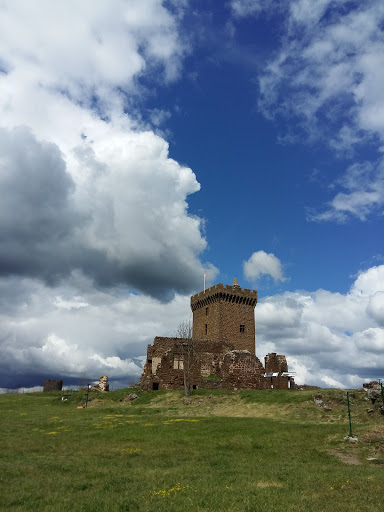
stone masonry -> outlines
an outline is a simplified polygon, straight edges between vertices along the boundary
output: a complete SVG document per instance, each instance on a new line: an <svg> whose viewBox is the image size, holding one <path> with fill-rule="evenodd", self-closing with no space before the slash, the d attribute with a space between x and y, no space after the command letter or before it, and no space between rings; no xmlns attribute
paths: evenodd
<svg viewBox="0 0 384 512"><path fill-rule="evenodd" d="M187 361L183 344L188 343L192 345L193 356L189 365L191 388L254 389L289 389L291 377L281 375L288 370L285 356L274 353L267 355L265 359L265 369L255 353L255 321L254 312L257 301L257 290L241 289L235 276L232 286L219 284L191 297L191 307L193 314L193 332L192 339L155 337L153 345L148 346L147 357L140 383L142 389L182 389L184 385L184 365ZM266 372L273 372L273 377L266 377Z"/></svg>
<svg viewBox="0 0 384 512"><path fill-rule="evenodd" d="M62 390L63 382L62 380L55 380L47 379L45 380L44 381L44 385L43 390L44 392L53 391L60 391Z"/></svg>
<svg viewBox="0 0 384 512"><path fill-rule="evenodd" d="M271 353L264 357L265 365L265 373L272 373L277 374L272 377L266 377L266 379L270 381L270 387L273 387L273 389L289 389L294 386L294 380L290 377L283 375L288 373L288 367L285 355L278 355L275 353Z"/></svg>
<svg viewBox="0 0 384 512"><path fill-rule="evenodd" d="M91 386L91 389L94 390L98 391L105 392L109 391L109 387L108 378L107 376L100 376L99 382L95 385Z"/></svg>
<svg viewBox="0 0 384 512"><path fill-rule="evenodd" d="M255 329L254 310L257 303L257 290L241 289L235 277L232 287L219 284L191 297L191 307L193 314L193 337L203 340L213 340L230 342L236 350L247 350L254 354L255 352Z"/></svg>

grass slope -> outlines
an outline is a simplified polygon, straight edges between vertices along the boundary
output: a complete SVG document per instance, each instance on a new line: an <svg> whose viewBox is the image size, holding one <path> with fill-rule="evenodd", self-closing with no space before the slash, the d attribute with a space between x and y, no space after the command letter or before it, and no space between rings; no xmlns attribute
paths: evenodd
<svg viewBox="0 0 384 512"><path fill-rule="evenodd" d="M75 393L62 403L60 393L40 393L21 395L0 395L1 440L0 463L0 510L52 512L103 511L232 511L247 512L262 510L277 511L376 511L382 508L382 490L384 486L384 416L379 413L369 414L364 392L353 391L351 401L354 433L360 438L357 445L343 440L349 431L345 392L333 390L321 391L324 401L333 410L325 411L314 404L311 391L240 391L196 392L186 404L181 392L141 392L137 390L119 390L104 394L93 394L88 409L77 409L76 405L84 401L84 393ZM120 402L120 398L133 391L139 395L136 401Z"/></svg>

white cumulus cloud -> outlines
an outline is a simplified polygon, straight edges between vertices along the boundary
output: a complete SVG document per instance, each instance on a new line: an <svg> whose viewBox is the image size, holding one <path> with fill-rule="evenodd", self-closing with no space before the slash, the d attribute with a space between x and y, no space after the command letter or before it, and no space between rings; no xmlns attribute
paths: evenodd
<svg viewBox="0 0 384 512"><path fill-rule="evenodd" d="M298 384L311 383L319 386L352 387L361 386L364 381L379 378L384 372L384 364L382 356L384 348L383 307L384 265L367 269L357 276L348 293L342 294L320 289L312 293L302 291L288 292L263 299L258 304L255 311L256 323L256 352L259 357L270 351L287 354L290 370L297 372Z"/></svg>
<svg viewBox="0 0 384 512"><path fill-rule="evenodd" d="M274 254L263 251L258 251L253 253L247 261L243 263L243 269L246 279L251 280L255 280L264 275L269 275L276 281L285 281L286 279L283 274L282 265L279 259Z"/></svg>

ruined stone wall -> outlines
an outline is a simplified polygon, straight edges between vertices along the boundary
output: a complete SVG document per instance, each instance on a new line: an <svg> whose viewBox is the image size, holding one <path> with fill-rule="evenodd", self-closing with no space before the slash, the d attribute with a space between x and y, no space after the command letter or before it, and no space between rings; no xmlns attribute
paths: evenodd
<svg viewBox="0 0 384 512"><path fill-rule="evenodd" d="M267 377L265 378L266 384L266 388L269 389L290 389L289 377L283 377L279 375L280 376L274 377Z"/></svg>
<svg viewBox="0 0 384 512"><path fill-rule="evenodd" d="M235 388L242 389L265 389L267 386L264 376L264 369L262 364L258 358L253 354L247 351L234 350L225 354L223 360L221 371L221 379L222 377L221 387L225 389L231 389Z"/></svg>
<svg viewBox="0 0 384 512"><path fill-rule="evenodd" d="M153 345L148 345L147 359L140 382L140 386L144 389L154 389L153 383L156 389L182 389L184 386L184 375L183 364L177 363L177 360L184 354L179 343L183 343L183 339L179 338L164 338L156 337ZM191 386L204 387L204 383L219 372L224 351L225 352L234 349L232 345L212 340L193 340L193 357L191 367Z"/></svg>
<svg viewBox="0 0 384 512"><path fill-rule="evenodd" d="M172 337L155 337L153 347L152 345L151 360L152 358L151 367L152 365L151 373L154 374L157 372L157 368L161 363L162 358L165 353L170 350L174 350L177 345L180 341L180 338Z"/></svg>
<svg viewBox="0 0 384 512"><path fill-rule="evenodd" d="M63 382L62 380L53 380L47 379L45 380L44 381L44 385L43 390L44 392L53 391L60 391L62 390Z"/></svg>
<svg viewBox="0 0 384 512"><path fill-rule="evenodd" d="M154 340L153 345L148 345L147 350L147 358L144 367L143 373L141 377L139 385L144 389L152 389L153 382L158 384L159 380L156 376L157 370L161 365L162 358L166 352L174 347L177 338L155 337Z"/></svg>
<svg viewBox="0 0 384 512"><path fill-rule="evenodd" d="M146 361L144 365L143 372L140 379L139 386L143 388L144 389L150 389L151 387L150 383L151 379L152 371L152 352L153 346L148 344L147 349L147 357Z"/></svg>
<svg viewBox="0 0 384 512"><path fill-rule="evenodd" d="M280 373L288 372L288 367L285 355L279 355L275 353L270 353L265 356L265 371L268 372L279 373L279 376L275 377L268 377L265 379L269 382L269 387L273 387L273 389L289 389L289 377L282 377Z"/></svg>
<svg viewBox="0 0 384 512"><path fill-rule="evenodd" d="M182 389L184 385L184 373L182 368L178 369L174 369L174 354L179 352L175 348L167 350L157 368L156 372L153 376L153 382L158 384L158 389L164 390L171 389Z"/></svg>
<svg viewBox="0 0 384 512"><path fill-rule="evenodd" d="M265 371L268 372L276 372L280 373L288 371L288 367L285 355L279 355L275 353L270 353L265 356L264 361L265 359Z"/></svg>
<svg viewBox="0 0 384 512"><path fill-rule="evenodd" d="M98 386L101 391L109 391L109 387L108 378L107 376L100 376L100 378Z"/></svg>
<svg viewBox="0 0 384 512"><path fill-rule="evenodd" d="M153 345L148 345L147 354L147 358L141 378L140 385L143 389L178 389L183 387L184 375L182 368L178 369L174 369L174 355L180 352L178 345L181 340L180 338L160 337L155 337Z"/></svg>
<svg viewBox="0 0 384 512"><path fill-rule="evenodd" d="M288 377L285 377L280 376L276 377L273 377L272 379L273 389L284 389L288 390L289 388L289 381Z"/></svg>
<svg viewBox="0 0 384 512"><path fill-rule="evenodd" d="M280 373L277 377L265 377L265 370L261 362L254 353L244 350L236 350L234 344L225 341L209 340L199 340L193 339L193 362L191 366L191 387L213 389L289 389L289 377L281 377L281 373L287 371L287 365L285 356L274 353L267 355L265 359L269 372ZM184 388L184 375L183 366L180 362L184 354L180 344L187 341L180 338L167 338L155 337L153 345L148 346L147 358L140 384L143 389L160 389L167 390Z"/></svg>
<svg viewBox="0 0 384 512"><path fill-rule="evenodd" d="M257 301L257 292L254 290L242 289L238 286L233 286L219 284L191 297L191 308L193 312L193 337L199 339L208 339L227 342L231 343L237 350L247 350L252 353L255 353L255 324L254 311Z"/></svg>

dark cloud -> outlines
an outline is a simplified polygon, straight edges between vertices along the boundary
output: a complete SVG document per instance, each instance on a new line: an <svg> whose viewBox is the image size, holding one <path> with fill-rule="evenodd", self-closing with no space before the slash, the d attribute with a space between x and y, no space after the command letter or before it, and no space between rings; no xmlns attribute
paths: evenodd
<svg viewBox="0 0 384 512"><path fill-rule="evenodd" d="M71 203L71 199L75 186L73 180L66 170L66 165L57 145L38 141L27 128L18 128L12 130L0 129L0 186L2 197L0 205L0 275L5 276L14 275L39 276L48 282L71 271L70 258L66 246L72 238L75 227L84 222L84 218L76 211Z"/></svg>
<svg viewBox="0 0 384 512"><path fill-rule="evenodd" d="M137 198L132 198L132 208L124 211L126 227L123 233L115 232L116 214L114 190L110 190L110 197L103 197L100 191L89 186L87 201L79 202L77 186L67 170L66 163L58 147L54 144L40 141L26 127L10 130L0 128L0 187L2 195L0 206L0 276L21 276L39 278L51 285L55 285L76 270L80 270L100 287L110 287L123 285L164 300L170 300L175 292L188 293L195 289L201 275L201 265L193 248L183 249L185 232L182 225L176 239L168 240L169 233L167 213L162 218L158 216L159 205L154 205L152 213L150 201L145 201L141 213ZM106 166L96 160L88 150L87 158L83 163L89 165L88 172L95 172L95 179L106 171ZM156 245L156 251L150 251L145 237L151 237ZM108 241L118 247L118 256L109 250ZM181 210L180 217L188 221L186 214ZM125 255L121 256L124 243L127 247ZM162 196L156 200L167 202L167 198ZM130 239L132 233L133 239L130 246L126 241ZM130 197L128 193L126 204L130 205ZM152 217L158 222L157 226L152 222ZM145 236L140 238L140 228ZM128 250L134 245L136 251ZM133 211L135 216L129 215Z"/></svg>
<svg viewBox="0 0 384 512"><path fill-rule="evenodd" d="M31 241L35 244L50 239L59 240L71 231L76 216L73 212L69 203L70 195L74 188L74 182L66 170L66 165L58 148L55 144L37 141L30 131L25 128L17 128L10 131L6 129L0 129L0 181L2 192L0 227L2 241L13 240L21 240L27 244Z"/></svg>

